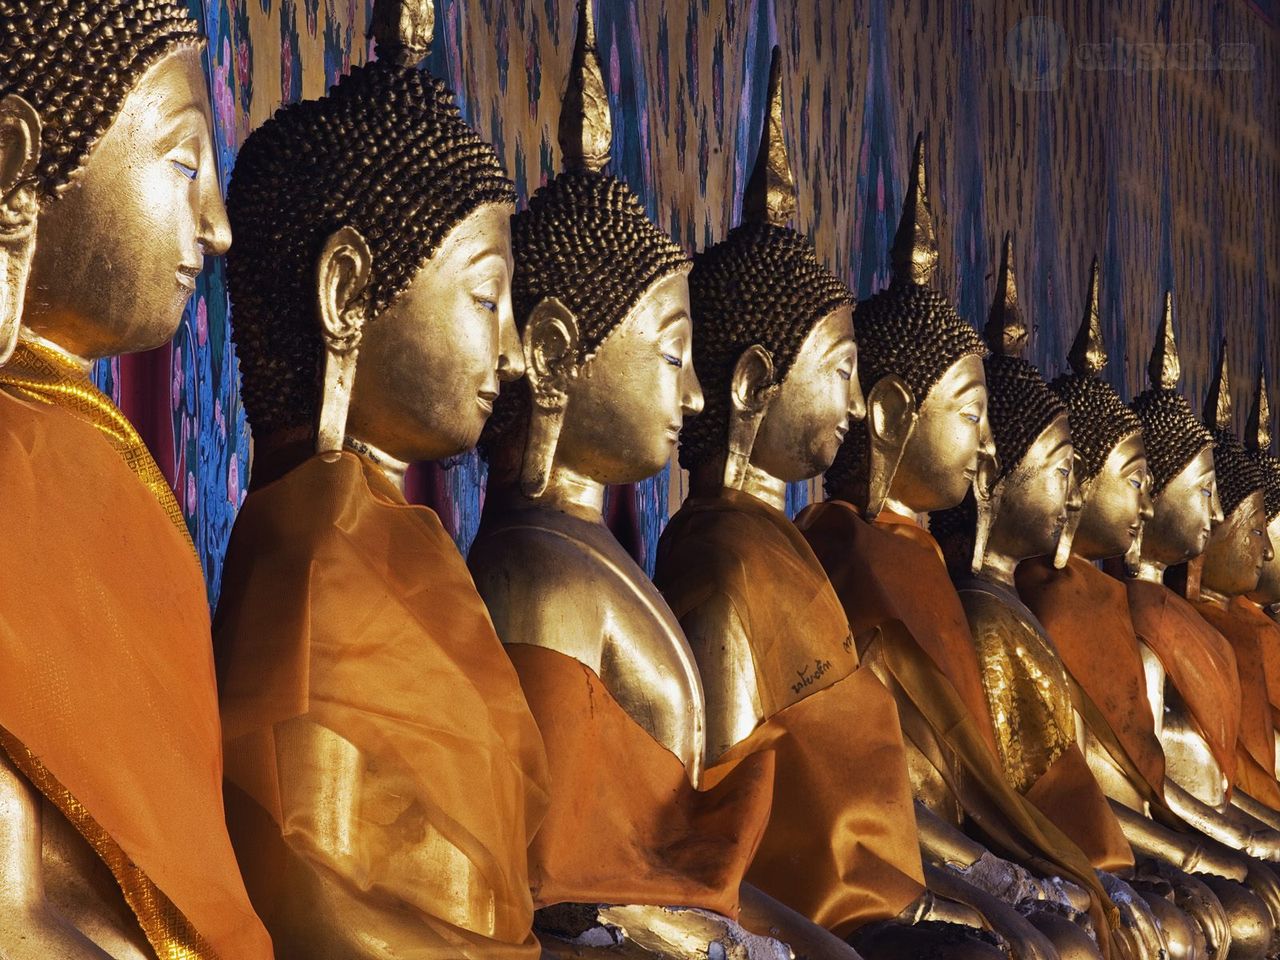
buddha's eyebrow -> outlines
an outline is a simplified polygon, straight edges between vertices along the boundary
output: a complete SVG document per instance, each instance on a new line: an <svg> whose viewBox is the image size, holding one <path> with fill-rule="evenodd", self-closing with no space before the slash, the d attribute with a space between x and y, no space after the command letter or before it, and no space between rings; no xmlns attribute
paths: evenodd
<svg viewBox="0 0 1280 960"><path fill-rule="evenodd" d="M853 337L847 336L843 336L828 346L826 353L829 355L844 352L855 346L855 341Z"/></svg>
<svg viewBox="0 0 1280 960"><path fill-rule="evenodd" d="M683 320L691 319L688 310L682 307L678 307L661 318L659 326L659 330L664 330Z"/></svg>
<svg viewBox="0 0 1280 960"><path fill-rule="evenodd" d="M469 267L489 257L495 257L502 258L502 252L497 246L491 245L479 250L472 254L465 266Z"/></svg>

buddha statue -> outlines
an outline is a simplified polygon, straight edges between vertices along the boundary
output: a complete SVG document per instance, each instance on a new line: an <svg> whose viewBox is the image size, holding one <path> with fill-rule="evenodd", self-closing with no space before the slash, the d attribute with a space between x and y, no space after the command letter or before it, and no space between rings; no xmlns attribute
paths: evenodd
<svg viewBox="0 0 1280 960"><path fill-rule="evenodd" d="M1240 688L1240 717L1231 800L1233 805L1273 829L1280 818L1280 784L1276 780L1275 731L1267 685L1265 645L1274 635L1251 609L1246 595L1257 590L1264 566L1275 560L1275 548L1268 535L1269 519L1265 496L1266 484L1262 468L1233 432L1231 392L1225 338L1221 345L1216 374L1207 397L1204 420L1211 426L1215 470L1224 521L1215 528L1204 553L1200 575L1199 596L1193 603L1200 615L1226 639L1234 652Z"/></svg>
<svg viewBox="0 0 1280 960"><path fill-rule="evenodd" d="M222 763L205 583L181 510L159 467L123 413L91 383L92 360L161 346L176 333L206 257L225 253L231 238L218 183L201 37L185 3L168 0L0 0L0 361L0 469L4 477L4 518L0 546L0 914L0 954L7 958L270 958L271 942L249 903L226 831L221 788Z"/></svg>
<svg viewBox="0 0 1280 960"><path fill-rule="evenodd" d="M987 350L978 334L930 284L938 257L932 211L927 195L922 141L917 142L914 170L892 254L895 275L889 287L860 305L855 315L868 412L865 424L854 424L825 478L826 500L802 511L796 522L831 579L859 643L860 655L877 670L895 697L905 732L914 794L920 807L925 859L949 865L994 895L1018 905L1067 952L1073 938L1046 908L1066 890L1073 908L1091 912L1095 929L1106 933L1109 904L1086 855L1036 808L1008 785L996 755L996 742L969 627L936 542L916 520L917 515L959 504L993 453L982 359Z"/></svg>
<svg viewBox="0 0 1280 960"><path fill-rule="evenodd" d="M923 868L897 711L879 678L861 663L847 618L814 553L784 512L785 484L817 476L829 465L850 425L864 413L851 320L852 292L822 266L810 241L786 225L796 206L783 138L777 74L760 150L743 199L744 222L696 258L690 281L694 326L693 357L704 387L707 408L681 432L680 457L690 476L691 495L662 534L655 578L689 636L707 691L709 756L730 755L772 739L779 772L770 825L747 878L855 945L865 955L983 955L988 948L963 925L987 922L1024 956L1055 956L1051 945L1015 913L947 871ZM960 921L943 927L932 919Z"/></svg>
<svg viewBox="0 0 1280 960"><path fill-rule="evenodd" d="M1243 598L1238 598L1234 603L1237 612L1253 621L1263 633L1263 669L1266 675L1268 699L1272 706L1272 722L1276 730L1277 768L1280 769L1280 635L1271 630L1275 625L1273 613L1280 601L1280 552L1274 549L1280 542L1280 462L1271 452L1272 443L1271 414L1265 368L1260 364L1253 403L1249 413L1246 437L1246 447L1249 455L1262 471L1264 483L1264 501L1267 517L1267 535L1273 546L1273 556L1264 561L1257 587Z"/></svg>
<svg viewBox="0 0 1280 960"><path fill-rule="evenodd" d="M998 754L1007 780L1087 853L1120 906L1132 909L1148 905L1157 919L1169 956L1204 957L1204 943L1198 926L1158 890L1149 890L1134 877L1134 854L1083 753L1073 686L1049 636L1015 591L1015 571L1021 560L1054 553L1070 514L1080 509L1079 490L1071 482L1074 458L1066 407L1021 353L1027 348L1030 328L1018 305L1010 239L1006 236L995 301L983 335L994 353L985 363L997 465L988 478L986 517L972 494L960 506L932 515L932 527L948 559L981 665L984 689L997 731ZM1146 951L1131 928L1121 930L1128 954ZM1133 879L1137 890L1122 882L1121 876Z"/></svg>
<svg viewBox="0 0 1280 960"><path fill-rule="evenodd" d="M605 488L650 477L670 460L683 419L702 410L702 394L692 361L687 256L648 217L628 185L604 171L611 150L610 121L590 2L583 2L559 131L565 169L537 191L513 221L513 304L527 362L527 380L506 385L481 444L490 473L480 528L469 555L470 568L546 742L551 784L549 811L528 853L538 936L553 956L787 957L785 941L801 956L853 957L847 945L741 883L767 821L773 786L773 761L768 752L708 765L702 681L685 635L657 590L603 521Z"/></svg>
<svg viewBox="0 0 1280 960"><path fill-rule="evenodd" d="M240 153L229 191L229 215L241 242L227 266L245 401L257 451L249 494L233 529L215 627L231 833L254 905L270 929L278 958L538 957L525 851L545 809L548 786L544 747L515 675L453 541L433 511L406 503L402 485L408 462L453 456L475 445L503 382L524 371L510 307L512 185L491 148L463 121L446 86L415 67L429 46L433 19L430 0L379 0L373 11L378 58L343 77L323 98L289 105L249 136Z"/></svg>
<svg viewBox="0 0 1280 960"><path fill-rule="evenodd" d="M1149 367L1153 385L1130 404L1141 422L1151 477L1154 515L1143 527L1140 556L1126 583L1131 619L1141 646L1147 677L1147 694L1166 759L1165 800L1183 821L1228 846L1265 861L1277 858L1280 834L1230 804L1228 789L1234 778L1240 719L1240 683L1230 643L1201 617L1190 603L1163 582L1166 570L1203 554L1213 531L1223 520L1214 466L1213 434L1196 418L1176 387L1181 374L1173 322L1171 294L1166 294L1163 318ZM1275 917L1278 901L1269 894L1265 897Z"/></svg>
<svg viewBox="0 0 1280 960"><path fill-rule="evenodd" d="M1142 874L1170 881L1177 905L1191 913L1202 927L1211 953L1257 940L1270 921L1263 904L1237 884L1249 875L1247 860L1184 825L1166 803L1166 792L1180 789L1166 780L1164 755L1147 698L1143 656L1130 618L1124 586L1094 564L1108 558L1137 559L1143 526L1152 516L1147 459L1139 420L1101 375L1108 361L1099 308L1099 270L1096 258L1092 264L1082 324L1067 357L1071 369L1049 385L1067 409L1075 457L1073 470L1083 503L1076 529L1059 537L1058 555L1035 558L1020 564L1015 578L1019 596L1044 627L1073 683L1090 766L1136 853L1143 855Z"/></svg>

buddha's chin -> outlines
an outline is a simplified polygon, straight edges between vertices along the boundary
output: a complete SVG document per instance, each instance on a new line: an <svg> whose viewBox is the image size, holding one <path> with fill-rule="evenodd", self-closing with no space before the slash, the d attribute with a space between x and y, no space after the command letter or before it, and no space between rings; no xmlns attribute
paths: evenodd
<svg viewBox="0 0 1280 960"><path fill-rule="evenodd" d="M183 305L163 323L157 321L157 313L140 319L139 323L128 331L114 352L123 354L144 352L161 347L173 340L181 325L185 303L185 299Z"/></svg>

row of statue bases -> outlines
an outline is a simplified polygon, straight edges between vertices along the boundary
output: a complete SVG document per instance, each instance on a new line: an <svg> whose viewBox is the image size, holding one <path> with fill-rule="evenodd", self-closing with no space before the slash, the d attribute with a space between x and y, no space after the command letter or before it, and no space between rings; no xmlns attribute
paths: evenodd
<svg viewBox="0 0 1280 960"><path fill-rule="evenodd" d="M288 107L247 139L222 206L197 29L178 0L4 0L0 34L0 463L4 480L0 542L0 958L86 958L815 957L1232 958L1276 956L1280 940L1280 787L1275 776L1280 694L1279 464L1272 456L1266 379L1259 374L1246 443L1234 436L1224 348L1202 422L1182 396L1171 299L1166 297L1146 390L1126 405L1107 382L1096 261L1067 372L1049 384L1027 360L1009 239L983 336L932 285L938 251L920 138L892 255L893 282L861 304L787 223L795 210L775 49L762 142L737 229L690 261L605 167L610 125L589 2L582 5L560 130L564 169L512 218L514 192L491 147L462 121L444 85L416 68L432 38L431 2L375 3L378 55L320 99ZM214 622L183 514L136 430L88 378L91 359L158 346L173 335L205 258L228 250L227 269L244 398L256 440L253 482L231 542ZM481 532L465 564L433 513L403 500L407 462L454 455L480 442L491 468ZM657 473L678 447L692 493L665 530L651 583L602 523L603 489ZM785 483L825 475L826 497L791 522L783 512Z"/></svg>

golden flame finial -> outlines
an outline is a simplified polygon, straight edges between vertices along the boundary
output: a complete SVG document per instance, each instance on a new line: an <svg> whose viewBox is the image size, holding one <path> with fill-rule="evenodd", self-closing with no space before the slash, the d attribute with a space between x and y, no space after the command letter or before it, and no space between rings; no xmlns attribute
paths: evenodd
<svg viewBox="0 0 1280 960"><path fill-rule="evenodd" d="M785 226L797 210L795 185L786 148L781 77L780 48L775 45L772 52L768 86L767 105L756 162L743 194L743 221Z"/></svg>
<svg viewBox="0 0 1280 960"><path fill-rule="evenodd" d="M1225 336L1221 341L1216 371L1205 400L1204 416L1205 422L1216 428L1227 431L1232 430L1232 408L1231 391L1228 372L1227 349L1227 340Z"/></svg>
<svg viewBox="0 0 1280 960"><path fill-rule="evenodd" d="M1254 398L1249 414L1246 431L1248 445L1250 449L1269 452L1272 445L1271 416L1264 362L1260 361Z"/></svg>
<svg viewBox="0 0 1280 960"><path fill-rule="evenodd" d="M435 17L434 0L375 0L371 23L371 31L375 40L378 59L394 61L403 66L412 66L423 60L428 54L433 39Z"/></svg>
<svg viewBox="0 0 1280 960"><path fill-rule="evenodd" d="M566 91L562 103L558 129L558 136L565 170L598 172L609 162L612 142L611 115L597 45L592 0L580 0L577 30Z"/></svg>
<svg viewBox="0 0 1280 960"><path fill-rule="evenodd" d="M1164 389L1175 389L1181 376L1180 362L1174 330L1172 290L1165 292L1164 309L1162 319L1148 366L1148 373L1152 386Z"/></svg>
<svg viewBox="0 0 1280 960"><path fill-rule="evenodd" d="M915 142L912 171L900 221L891 250L891 262L895 278L923 285L930 284L939 258L937 237L927 191L924 134L919 133Z"/></svg>
<svg viewBox="0 0 1280 960"><path fill-rule="evenodd" d="M1030 332L1019 305L1013 261L1013 248L1011 234L1006 232L1004 239L995 295L984 332L984 337L995 354L1009 356L1022 356L1030 341Z"/></svg>
<svg viewBox="0 0 1280 960"><path fill-rule="evenodd" d="M1072 370L1082 376L1099 376L1104 369L1108 360L1100 315L1100 268L1096 255L1092 261L1085 309L1080 328L1068 354L1068 361Z"/></svg>

